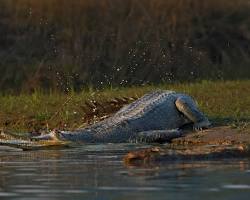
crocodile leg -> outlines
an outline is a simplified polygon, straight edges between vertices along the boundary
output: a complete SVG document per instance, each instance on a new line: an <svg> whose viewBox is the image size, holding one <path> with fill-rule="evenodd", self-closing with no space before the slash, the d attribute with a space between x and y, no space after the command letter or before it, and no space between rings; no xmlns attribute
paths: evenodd
<svg viewBox="0 0 250 200"><path fill-rule="evenodd" d="M170 142L172 139L177 138L182 136L182 131L177 129L172 129L174 130L161 130L143 131L138 133L129 139L130 142L134 142L138 143L142 142L148 143L152 142L161 143L166 142Z"/></svg>
<svg viewBox="0 0 250 200"><path fill-rule="evenodd" d="M198 108L194 101L189 98L181 97L175 101L175 104L178 110L186 116L190 121L194 123L194 126L193 126L195 130L200 130L203 128L208 128L211 124L209 121Z"/></svg>

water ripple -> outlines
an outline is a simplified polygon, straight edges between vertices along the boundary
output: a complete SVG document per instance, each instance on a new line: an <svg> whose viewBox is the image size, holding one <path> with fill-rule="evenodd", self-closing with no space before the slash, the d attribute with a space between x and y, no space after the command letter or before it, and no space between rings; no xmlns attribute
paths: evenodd
<svg viewBox="0 0 250 200"><path fill-rule="evenodd" d="M236 184L230 184L226 185L223 185L223 188L228 189L250 189L250 185L246 185Z"/></svg>

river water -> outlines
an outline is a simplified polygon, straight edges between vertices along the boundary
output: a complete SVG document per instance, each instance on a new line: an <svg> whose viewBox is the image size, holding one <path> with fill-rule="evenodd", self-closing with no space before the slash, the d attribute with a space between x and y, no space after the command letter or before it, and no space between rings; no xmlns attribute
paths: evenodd
<svg viewBox="0 0 250 200"><path fill-rule="evenodd" d="M58 150L22 151L0 148L0 199L36 200L47 199L81 199L112 200L145 200L152 199L156 200L161 199L200 199L204 200L209 199L223 199L227 200L234 199L250 199L250 159L237 159L210 161L176 162L173 161L160 164L155 164L140 166L125 166L122 160L123 155L130 150L147 147L137 144L108 144L104 145L84 145L80 147Z"/></svg>

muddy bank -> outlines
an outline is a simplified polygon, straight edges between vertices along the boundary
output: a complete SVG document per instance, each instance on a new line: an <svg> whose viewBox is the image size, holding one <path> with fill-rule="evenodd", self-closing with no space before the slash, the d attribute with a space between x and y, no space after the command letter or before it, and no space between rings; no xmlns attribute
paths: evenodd
<svg viewBox="0 0 250 200"><path fill-rule="evenodd" d="M203 160L218 159L231 158L246 157L250 157L250 132L247 130L243 130L233 129L224 125L223 127L216 127L206 130L198 132L186 133L184 137L174 139L170 144L155 146L157 147L130 152L124 157L124 162L128 165L139 165L147 163L151 163L164 162L176 160Z"/></svg>

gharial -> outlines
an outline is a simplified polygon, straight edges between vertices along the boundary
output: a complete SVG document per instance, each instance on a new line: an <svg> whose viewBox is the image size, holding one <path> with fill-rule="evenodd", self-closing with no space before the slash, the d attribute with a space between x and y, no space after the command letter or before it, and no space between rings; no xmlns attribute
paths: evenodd
<svg viewBox="0 0 250 200"><path fill-rule="evenodd" d="M195 129L209 128L210 124L209 120L205 116L198 108L194 100L188 95L171 91L155 91L145 95L132 103L125 106L112 116L102 121L96 123L85 128L73 131L53 131L48 134L36 137L33 139L40 140L57 139L65 141L83 142L90 143L111 143L134 142L166 142L174 138L182 136L181 127L186 124L193 123L194 130Z"/></svg>

